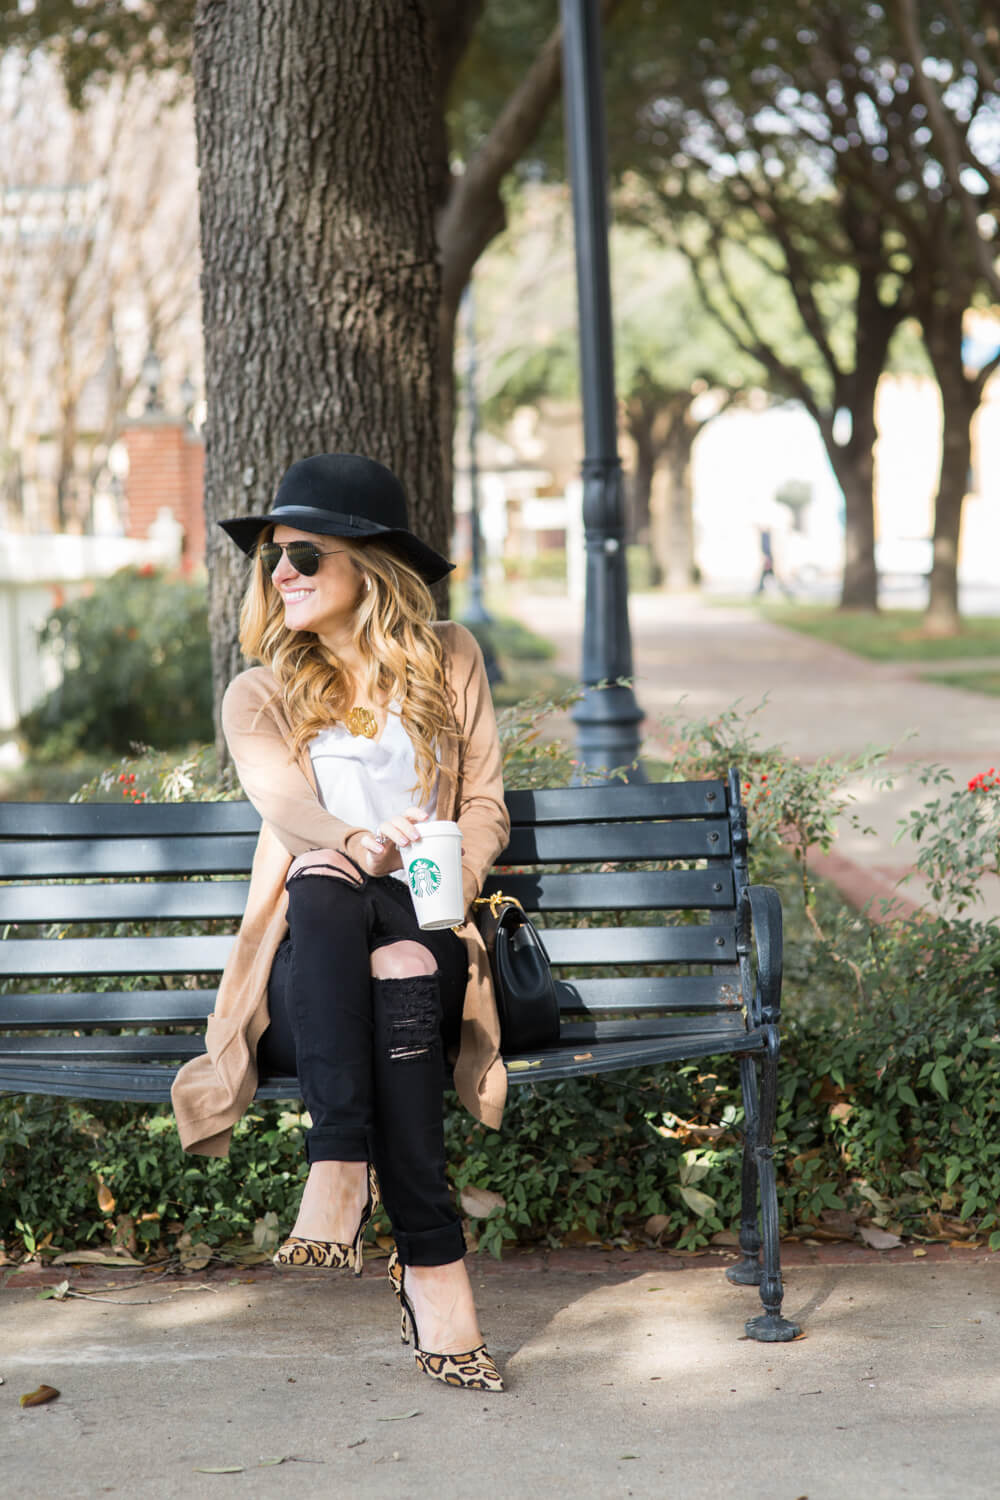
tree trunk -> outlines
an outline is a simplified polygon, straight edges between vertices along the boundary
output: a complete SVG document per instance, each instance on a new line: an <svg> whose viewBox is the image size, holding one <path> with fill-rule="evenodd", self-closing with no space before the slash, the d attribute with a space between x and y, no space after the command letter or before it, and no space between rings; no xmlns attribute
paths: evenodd
<svg viewBox="0 0 1000 1500"><path fill-rule="evenodd" d="M385 462L399 475L410 497L412 526L434 547L447 552L450 502L442 480L440 274L434 234L435 122L434 57L425 9L406 0L375 0L363 7L339 0L197 0L194 57L199 162L207 414L205 491L215 702L241 664L236 640L238 611L247 571L242 555L212 522L267 510L280 476L292 461L320 451L357 451Z"/></svg>
<svg viewBox="0 0 1000 1500"><path fill-rule="evenodd" d="M667 531L665 554L662 558L665 586L668 590L685 591L693 586L697 578L694 554L693 499L691 477L691 460L693 445L702 424L691 423L685 415L673 423L666 451L668 490L666 515Z"/></svg>
<svg viewBox="0 0 1000 1500"><path fill-rule="evenodd" d="M844 496L845 508L845 544L844 567L839 608L844 609L861 609L874 611L878 610L878 580L874 556L875 534L873 497L874 466L872 450L852 443L849 449L831 457L836 475Z"/></svg>
<svg viewBox="0 0 1000 1500"><path fill-rule="evenodd" d="M836 378L832 406L819 424L830 461L845 498L845 553L840 608L878 611L878 577L875 564L874 451L877 435L875 404L878 384L885 367L889 345L903 313L899 301L887 306L880 300L881 258L872 253L860 266L856 300L853 369ZM858 213L856 204L850 223L851 242L860 250L880 235L877 222L867 211ZM851 413L851 435L843 446L835 440L836 411L845 409Z"/></svg>
<svg viewBox="0 0 1000 1500"><path fill-rule="evenodd" d="M634 447L635 457L634 468L626 487L626 539L650 546L652 538L650 496L658 456L653 435L654 412L639 394L632 393L624 403L626 429Z"/></svg>
<svg viewBox="0 0 1000 1500"><path fill-rule="evenodd" d="M932 568L923 629L926 634L941 637L953 636L960 632L957 567L963 506L967 488L971 454L970 424L979 402L978 382L965 376L962 358L963 305L955 304L947 310L937 303L925 324L925 339L941 393L943 412L942 447L938 489L935 501Z"/></svg>

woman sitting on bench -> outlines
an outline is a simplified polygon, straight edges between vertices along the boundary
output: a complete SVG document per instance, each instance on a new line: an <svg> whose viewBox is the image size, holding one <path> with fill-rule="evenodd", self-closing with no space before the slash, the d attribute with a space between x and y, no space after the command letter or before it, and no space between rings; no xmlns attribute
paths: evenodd
<svg viewBox="0 0 1000 1500"><path fill-rule="evenodd" d="M182 1067L172 1091L182 1142L187 1150L223 1156L234 1124L253 1100L259 1075L296 1075L312 1123L307 1135L308 1177L293 1232L274 1256L277 1265L362 1269L362 1238L382 1195L396 1238L388 1272L421 1370L449 1385L502 1390L500 1374L482 1342L464 1259L465 1243L446 1179L443 1127L444 1054L455 1051L455 1087L473 1116L497 1128L507 1086L486 952L474 923L429 932L418 927L400 856L428 818L458 821L461 828L463 893L466 913L509 835L496 724L481 654L472 634L455 622L434 623L429 585L444 577L452 565L409 531L405 491L389 469L357 454L326 454L301 460L284 475L269 513L220 523L253 562L240 620L245 655L262 663L234 679L223 701L223 728L242 786L263 819L246 910L207 1028L206 1054Z"/></svg>

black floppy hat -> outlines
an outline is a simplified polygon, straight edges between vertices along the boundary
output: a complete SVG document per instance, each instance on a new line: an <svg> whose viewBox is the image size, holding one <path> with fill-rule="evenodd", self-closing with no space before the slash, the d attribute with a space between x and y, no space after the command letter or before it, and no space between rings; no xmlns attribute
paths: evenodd
<svg viewBox="0 0 1000 1500"><path fill-rule="evenodd" d="M232 518L218 523L246 554L252 554L262 531L271 526L284 525L315 534L349 538L362 543L376 539L404 558L430 585L444 578L455 566L409 531L407 498L401 482L387 467L365 456L346 453L319 454L297 461L286 471L278 487L271 510L265 515Z"/></svg>

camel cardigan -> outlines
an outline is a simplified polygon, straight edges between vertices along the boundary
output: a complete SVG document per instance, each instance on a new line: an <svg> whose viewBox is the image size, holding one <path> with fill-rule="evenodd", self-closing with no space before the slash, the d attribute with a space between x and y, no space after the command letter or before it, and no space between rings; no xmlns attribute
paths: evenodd
<svg viewBox="0 0 1000 1500"><path fill-rule="evenodd" d="M268 1024L267 987L274 954L287 932L285 879L294 856L326 846L343 851L350 835L362 831L332 815L321 804L307 747L296 754L278 684L269 669L256 666L232 681L223 699L222 726L244 790L262 818L244 915L207 1023L206 1053L185 1063L174 1080L172 1099L182 1145L186 1151L212 1156L227 1155L233 1127L252 1102L257 1086L256 1049ZM469 631L455 622L441 622L434 626L443 647L446 689L463 742L445 741L436 818L458 821L463 835L463 884L467 912L509 836L509 820L503 798L502 762L493 707L480 648ZM486 951L475 923L468 919L457 931L467 950L469 969L454 1082L461 1101L474 1117L493 1128L499 1127L506 1093L506 1072L499 1053L499 1027Z"/></svg>

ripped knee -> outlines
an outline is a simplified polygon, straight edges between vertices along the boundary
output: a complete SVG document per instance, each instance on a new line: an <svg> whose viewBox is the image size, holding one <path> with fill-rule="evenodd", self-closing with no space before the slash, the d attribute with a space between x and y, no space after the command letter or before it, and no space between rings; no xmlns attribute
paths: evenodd
<svg viewBox="0 0 1000 1500"><path fill-rule="evenodd" d="M371 973L375 979L398 979L410 976L434 974L437 967L434 957L423 944L412 940L401 940L378 948L371 954Z"/></svg>
<svg viewBox="0 0 1000 1500"><path fill-rule="evenodd" d="M338 851L326 849L307 852L294 858L285 881L286 887L294 881L304 877L313 875L342 880L355 887L364 886L365 878L348 856Z"/></svg>
<svg viewBox="0 0 1000 1500"><path fill-rule="evenodd" d="M428 1057L440 1041L441 1010L436 975L421 974L381 981L380 987L389 1057L391 1063L413 1062Z"/></svg>

